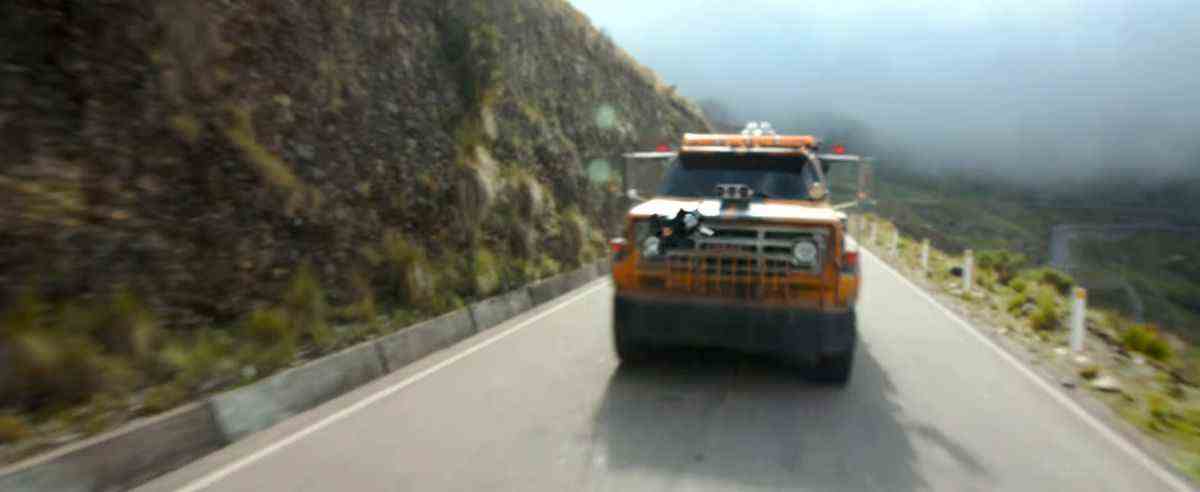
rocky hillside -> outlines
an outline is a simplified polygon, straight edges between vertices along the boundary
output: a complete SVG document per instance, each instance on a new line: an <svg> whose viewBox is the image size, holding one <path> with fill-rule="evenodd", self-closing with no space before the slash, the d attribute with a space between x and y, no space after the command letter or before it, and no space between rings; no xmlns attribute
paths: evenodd
<svg viewBox="0 0 1200 492"><path fill-rule="evenodd" d="M397 280L385 274L389 254L402 263L398 302L414 302L428 296L475 297L569 266L600 253L599 242L619 205L605 189L613 179L617 155L650 140L707 128L699 112L632 60L563 0L354 0L193 2L189 0L80 2L41 0L10 0L0 5L0 280L0 298L9 307L30 290L51 301L103 297L119 289L133 293L173 327L233 322L255 307L276 302L301 265L309 265L335 305L353 302L366 282L385 290Z"/></svg>
<svg viewBox="0 0 1200 492"><path fill-rule="evenodd" d="M111 1L9 0L0 3L0 363L0 462L106 428L134 415L156 413L197 395L238 384L397 326L599 258L625 204L615 188L620 153L708 127L700 112L612 43L563 0L347 0Z"/></svg>

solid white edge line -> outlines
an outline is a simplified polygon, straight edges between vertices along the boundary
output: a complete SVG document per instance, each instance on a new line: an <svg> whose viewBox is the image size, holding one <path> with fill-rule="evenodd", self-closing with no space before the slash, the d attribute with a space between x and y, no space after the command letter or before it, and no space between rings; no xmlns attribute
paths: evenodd
<svg viewBox="0 0 1200 492"><path fill-rule="evenodd" d="M232 474L284 448L353 414L421 380L446 367L514 334L528 326L608 286L609 281L606 277L601 283L562 301L555 305L451 357L421 371L393 385L383 389L300 430L253 453L215 470L199 478L176 490L180 492L197 492L208 488Z"/></svg>
<svg viewBox="0 0 1200 492"><path fill-rule="evenodd" d="M1090 413L1060 390L1035 373L1014 356L982 333L976 328L939 302L924 290L866 248L861 248L865 253L886 270L905 284L962 328L991 349L1007 362L1077 416L1144 467L1160 480L1170 487L1181 492L1188 492L1195 489L1167 469L1141 449Z"/></svg>

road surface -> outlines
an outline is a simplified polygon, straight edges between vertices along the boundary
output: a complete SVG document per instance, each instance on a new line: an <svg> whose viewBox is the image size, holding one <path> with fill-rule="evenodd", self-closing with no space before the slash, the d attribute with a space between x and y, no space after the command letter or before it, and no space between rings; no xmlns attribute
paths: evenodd
<svg viewBox="0 0 1200 492"><path fill-rule="evenodd" d="M866 283L860 307L861 344L851 384L843 390L811 385L789 370L745 358L706 353L638 367L619 366L609 344L611 284L601 281L308 413L296 417L145 486L142 490L303 491L517 490L521 491L748 490L970 490L1133 491L1180 490L1182 483L1068 405L871 256L864 255Z"/></svg>

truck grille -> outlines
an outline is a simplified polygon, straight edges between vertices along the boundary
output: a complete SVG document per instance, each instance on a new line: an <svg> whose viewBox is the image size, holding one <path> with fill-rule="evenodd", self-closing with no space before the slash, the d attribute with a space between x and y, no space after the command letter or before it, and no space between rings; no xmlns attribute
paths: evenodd
<svg viewBox="0 0 1200 492"><path fill-rule="evenodd" d="M680 258L709 258L702 266L715 268L715 258L723 258L724 263L735 263L724 267L749 275L758 275L761 268L771 273L784 275L794 272L818 273L828 257L828 230L823 228L789 228L705 222L715 232L714 236L696 240L696 248L690 251L672 250L666 256ZM818 255L812 263L795 265L792 250L794 245L801 240L811 241L818 246ZM656 258L645 262L661 262L664 258Z"/></svg>
<svg viewBox="0 0 1200 492"><path fill-rule="evenodd" d="M672 250L662 257L642 260L639 267L644 285L672 291L688 292L692 294L750 299L779 298L785 299L799 296L803 291L820 290L820 283L810 285L793 281L789 276L795 273L819 274L829 257L828 230L821 228L786 228L766 226L740 225L705 222L716 233L711 237L698 240L693 250ZM809 264L795 264L792 249L795 243L802 240L812 241L818 246L817 259Z"/></svg>

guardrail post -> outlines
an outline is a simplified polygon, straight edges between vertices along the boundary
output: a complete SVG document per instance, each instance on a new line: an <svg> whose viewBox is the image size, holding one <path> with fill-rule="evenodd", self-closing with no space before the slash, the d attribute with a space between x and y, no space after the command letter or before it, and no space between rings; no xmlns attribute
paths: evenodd
<svg viewBox="0 0 1200 492"><path fill-rule="evenodd" d="M923 271L927 272L929 269L930 245L930 239L924 239L922 243L921 258L921 267Z"/></svg>
<svg viewBox="0 0 1200 492"><path fill-rule="evenodd" d="M968 291L972 290L973 282L973 274L974 264L973 251L968 249L964 252L963 280L964 290Z"/></svg>
<svg viewBox="0 0 1200 492"><path fill-rule="evenodd" d="M1074 298L1071 319L1070 347L1073 352L1082 352L1085 334L1086 309L1087 293L1086 289L1077 287L1074 291Z"/></svg>

